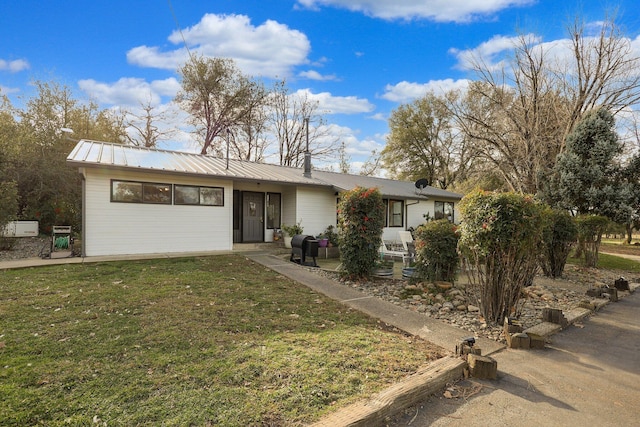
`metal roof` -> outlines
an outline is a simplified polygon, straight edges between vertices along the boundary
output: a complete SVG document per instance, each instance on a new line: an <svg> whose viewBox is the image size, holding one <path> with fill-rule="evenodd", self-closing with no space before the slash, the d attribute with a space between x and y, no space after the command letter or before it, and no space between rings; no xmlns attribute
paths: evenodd
<svg viewBox="0 0 640 427"><path fill-rule="evenodd" d="M428 186L421 190L417 188L413 182L394 180L376 177L346 174L332 172L313 170L312 176L331 185L339 191L352 189L358 186L368 188L377 187L384 196L393 196L406 199L421 199L439 197L437 198L461 199L463 195Z"/></svg>
<svg viewBox="0 0 640 427"><path fill-rule="evenodd" d="M369 188L377 187L383 195L409 199L422 199L436 197L459 199L462 195L430 187L419 190L410 182L313 170L311 177L305 177L302 169L269 164L230 159L225 159L190 153L141 147L87 140L80 140L67 158L67 163L80 167L104 167L141 170L152 172L163 172L216 177L238 180L257 180L269 182L327 187L340 191L349 190L357 186Z"/></svg>

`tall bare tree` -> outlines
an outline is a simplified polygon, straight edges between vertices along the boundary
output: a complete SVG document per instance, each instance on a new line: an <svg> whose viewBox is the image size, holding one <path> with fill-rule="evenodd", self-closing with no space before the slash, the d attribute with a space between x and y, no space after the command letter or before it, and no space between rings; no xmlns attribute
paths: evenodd
<svg viewBox="0 0 640 427"><path fill-rule="evenodd" d="M556 68L556 76L565 97L571 102L570 114L564 136L571 132L576 124L587 113L598 108L608 109L614 116L628 107L637 104L640 100L640 58L632 46L632 42L615 22L615 14L602 21L598 33L588 36L585 22L578 18L568 27L574 55L572 67L568 69Z"/></svg>
<svg viewBox="0 0 640 427"><path fill-rule="evenodd" d="M269 144L267 132L268 128L268 114L266 105L260 104L252 107L240 122L235 126L234 131L228 134L231 153L230 156L240 159L257 162L262 162L264 159L264 153Z"/></svg>
<svg viewBox="0 0 640 427"><path fill-rule="evenodd" d="M265 92L263 84L241 73L232 59L222 58L194 57L178 70L182 78L181 84L183 89L176 95L175 101L190 115L190 123L195 126L195 132L198 136L202 145L201 154L206 154L211 151L221 156L224 152L222 141L216 144L216 138L223 135L226 130L235 128L245 120L254 107L264 102Z"/></svg>
<svg viewBox="0 0 640 427"><path fill-rule="evenodd" d="M290 94L285 80L276 83L270 95L271 127L278 144L279 163L284 166L301 167L304 161L304 154L307 148L307 135L309 144L309 151L315 159L324 159L334 155L339 148L339 139L331 135L323 117L318 110L318 103L309 98L307 94L294 93Z"/></svg>
<svg viewBox="0 0 640 427"><path fill-rule="evenodd" d="M141 113L136 113L129 111L124 113L126 118L126 126L134 131L126 134L127 141L132 145L150 148L157 147L159 141L170 139L175 133L174 129L161 130L158 124L167 121L167 113L163 111L158 111L158 107L152 104L151 99L144 102L140 102L140 107Z"/></svg>
<svg viewBox="0 0 640 427"><path fill-rule="evenodd" d="M578 20L568 28L567 46L571 46L570 57L552 59L549 47L528 36L521 35L514 46L513 55L507 66L499 69L477 57L471 60L472 67L479 79L471 85L463 102L454 104L452 111L458 120L458 125L477 146L484 157L493 163L511 190L532 193L536 193L540 188L540 180L552 169L556 157L564 148L565 139L582 117L596 106L606 108L614 114L640 101L640 58L633 53L631 41L623 35L613 19L608 19L601 24L598 35L592 37L585 34L586 25Z"/></svg>

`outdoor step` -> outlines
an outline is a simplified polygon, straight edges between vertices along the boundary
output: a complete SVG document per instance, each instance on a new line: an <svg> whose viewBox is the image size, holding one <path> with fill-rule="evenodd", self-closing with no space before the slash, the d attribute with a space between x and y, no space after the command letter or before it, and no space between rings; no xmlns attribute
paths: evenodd
<svg viewBox="0 0 640 427"><path fill-rule="evenodd" d="M582 320L586 317L592 313L592 311L588 309L584 308L576 307L564 313L568 323L571 324Z"/></svg>
<svg viewBox="0 0 640 427"><path fill-rule="evenodd" d="M529 334L533 334L538 335L543 337L547 337L561 331L561 326L557 324L548 322L543 322L525 330L524 333Z"/></svg>

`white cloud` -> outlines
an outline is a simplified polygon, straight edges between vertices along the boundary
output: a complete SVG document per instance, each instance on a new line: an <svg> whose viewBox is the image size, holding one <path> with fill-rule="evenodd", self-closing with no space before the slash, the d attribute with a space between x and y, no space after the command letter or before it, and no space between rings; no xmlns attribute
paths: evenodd
<svg viewBox="0 0 640 427"><path fill-rule="evenodd" d="M514 36L510 37L501 35L497 35L475 47L471 49L461 50L452 47L448 52L457 58L458 62L456 68L467 70L473 69L474 63L479 63L491 70L497 70L503 67L505 63L505 55L512 53L515 47L519 44L522 37L523 37L530 43L539 43L541 39L538 36L531 34L523 36Z"/></svg>
<svg viewBox="0 0 640 427"><path fill-rule="evenodd" d="M470 81L465 79L454 80L452 79L446 79L442 80L433 80L426 83L419 83L403 81L394 85L386 85L385 92L381 98L394 102L403 103L410 102L425 95L430 92L439 95L443 94L451 90L465 90L468 86Z"/></svg>
<svg viewBox="0 0 640 427"><path fill-rule="evenodd" d="M368 118L375 120L384 121L386 122L388 118L387 117L387 116L382 113L377 113L373 115Z"/></svg>
<svg viewBox="0 0 640 427"><path fill-rule="evenodd" d="M298 74L301 77L306 78L311 80L322 81L337 81L339 80L335 74L325 75L323 75L318 72L314 70L310 70L306 71L303 71Z"/></svg>
<svg viewBox="0 0 640 427"><path fill-rule="evenodd" d="M77 85L82 90L100 103L113 105L130 106L137 106L141 103L146 104L157 105L162 102L162 97L173 97L180 88L180 83L174 78L170 78L163 80L159 80L148 82L140 78L122 78L114 83L109 83L99 82L92 79L80 80Z"/></svg>
<svg viewBox="0 0 640 427"><path fill-rule="evenodd" d="M16 73L30 68L30 65L28 61L21 59L8 61L6 60L0 59L0 71L8 71L12 73Z"/></svg>
<svg viewBox="0 0 640 427"><path fill-rule="evenodd" d="M350 172L354 174L358 174L365 163L370 157L374 149L378 155L384 147L386 139L384 135L378 134L362 138L359 131L346 126L334 124L327 124L325 128L326 132L325 138L329 141L333 141L337 140L345 144L345 151L350 160ZM338 165L335 159L322 161L318 159L312 159L313 166L323 169L331 168L338 171ZM378 174L384 173L379 171Z"/></svg>
<svg viewBox="0 0 640 427"><path fill-rule="evenodd" d="M512 37L497 35L475 47L471 49L461 50L450 48L449 53L454 55L457 60L456 68L463 70L473 70L475 62L490 71L500 71L504 69L509 73L508 64L513 58L515 47L521 45L523 39L535 55L544 55L544 60L558 71L568 74L573 74L575 70L575 55L573 41L566 38L543 42L540 36L531 33L525 35ZM633 39L625 38L620 41L629 51L629 57L640 57L640 35ZM583 45L588 46L596 46L599 42L599 35L591 35L583 37ZM591 50L589 54L596 56L596 50ZM593 27L598 27L601 23L595 23ZM597 61L594 56L593 61Z"/></svg>
<svg viewBox="0 0 640 427"><path fill-rule="evenodd" d="M524 6L535 3L535 0L432 0L428 1L422 0L298 0L298 4L316 11L322 6L327 6L346 9L357 12L361 12L369 16L385 19L402 19L406 20L417 19L427 19L440 22L468 22L483 17L490 16L506 8Z"/></svg>
<svg viewBox="0 0 640 427"><path fill-rule="evenodd" d="M182 44L186 43L191 53L211 57L221 57L232 58L243 72L254 76L283 77L290 75L292 67L309 62L306 57L310 51L310 42L304 33L272 20L268 20L255 27L246 15L226 15L206 14L198 23L180 32L174 31L169 37L169 41L179 47L174 50L162 51L159 47L139 46L131 49L127 54L128 62L139 66L175 70L188 60L188 52Z"/></svg>
<svg viewBox="0 0 640 427"><path fill-rule="evenodd" d="M8 95L8 94L20 92L20 89L16 88L11 88L6 86L0 85L0 94Z"/></svg>
<svg viewBox="0 0 640 427"><path fill-rule="evenodd" d="M304 97L312 101L318 102L318 111L329 114L354 114L370 112L374 110L375 106L367 100L353 96L341 97L343 96L334 96L327 92L323 92L315 94L308 89L300 89L293 95Z"/></svg>

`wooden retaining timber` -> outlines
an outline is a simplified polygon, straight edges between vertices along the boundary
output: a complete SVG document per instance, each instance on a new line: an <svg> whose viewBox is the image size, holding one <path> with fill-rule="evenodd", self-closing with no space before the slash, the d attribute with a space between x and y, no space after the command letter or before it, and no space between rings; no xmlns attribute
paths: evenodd
<svg viewBox="0 0 640 427"><path fill-rule="evenodd" d="M464 370L467 366L466 362L460 358L448 356L434 362L427 366L422 368L414 374L372 397L369 401L356 403L343 408L312 425L314 427L339 427L343 426L362 427L383 426L387 417L391 416L408 407L421 401L430 395L443 389L447 384L463 377Z"/></svg>

